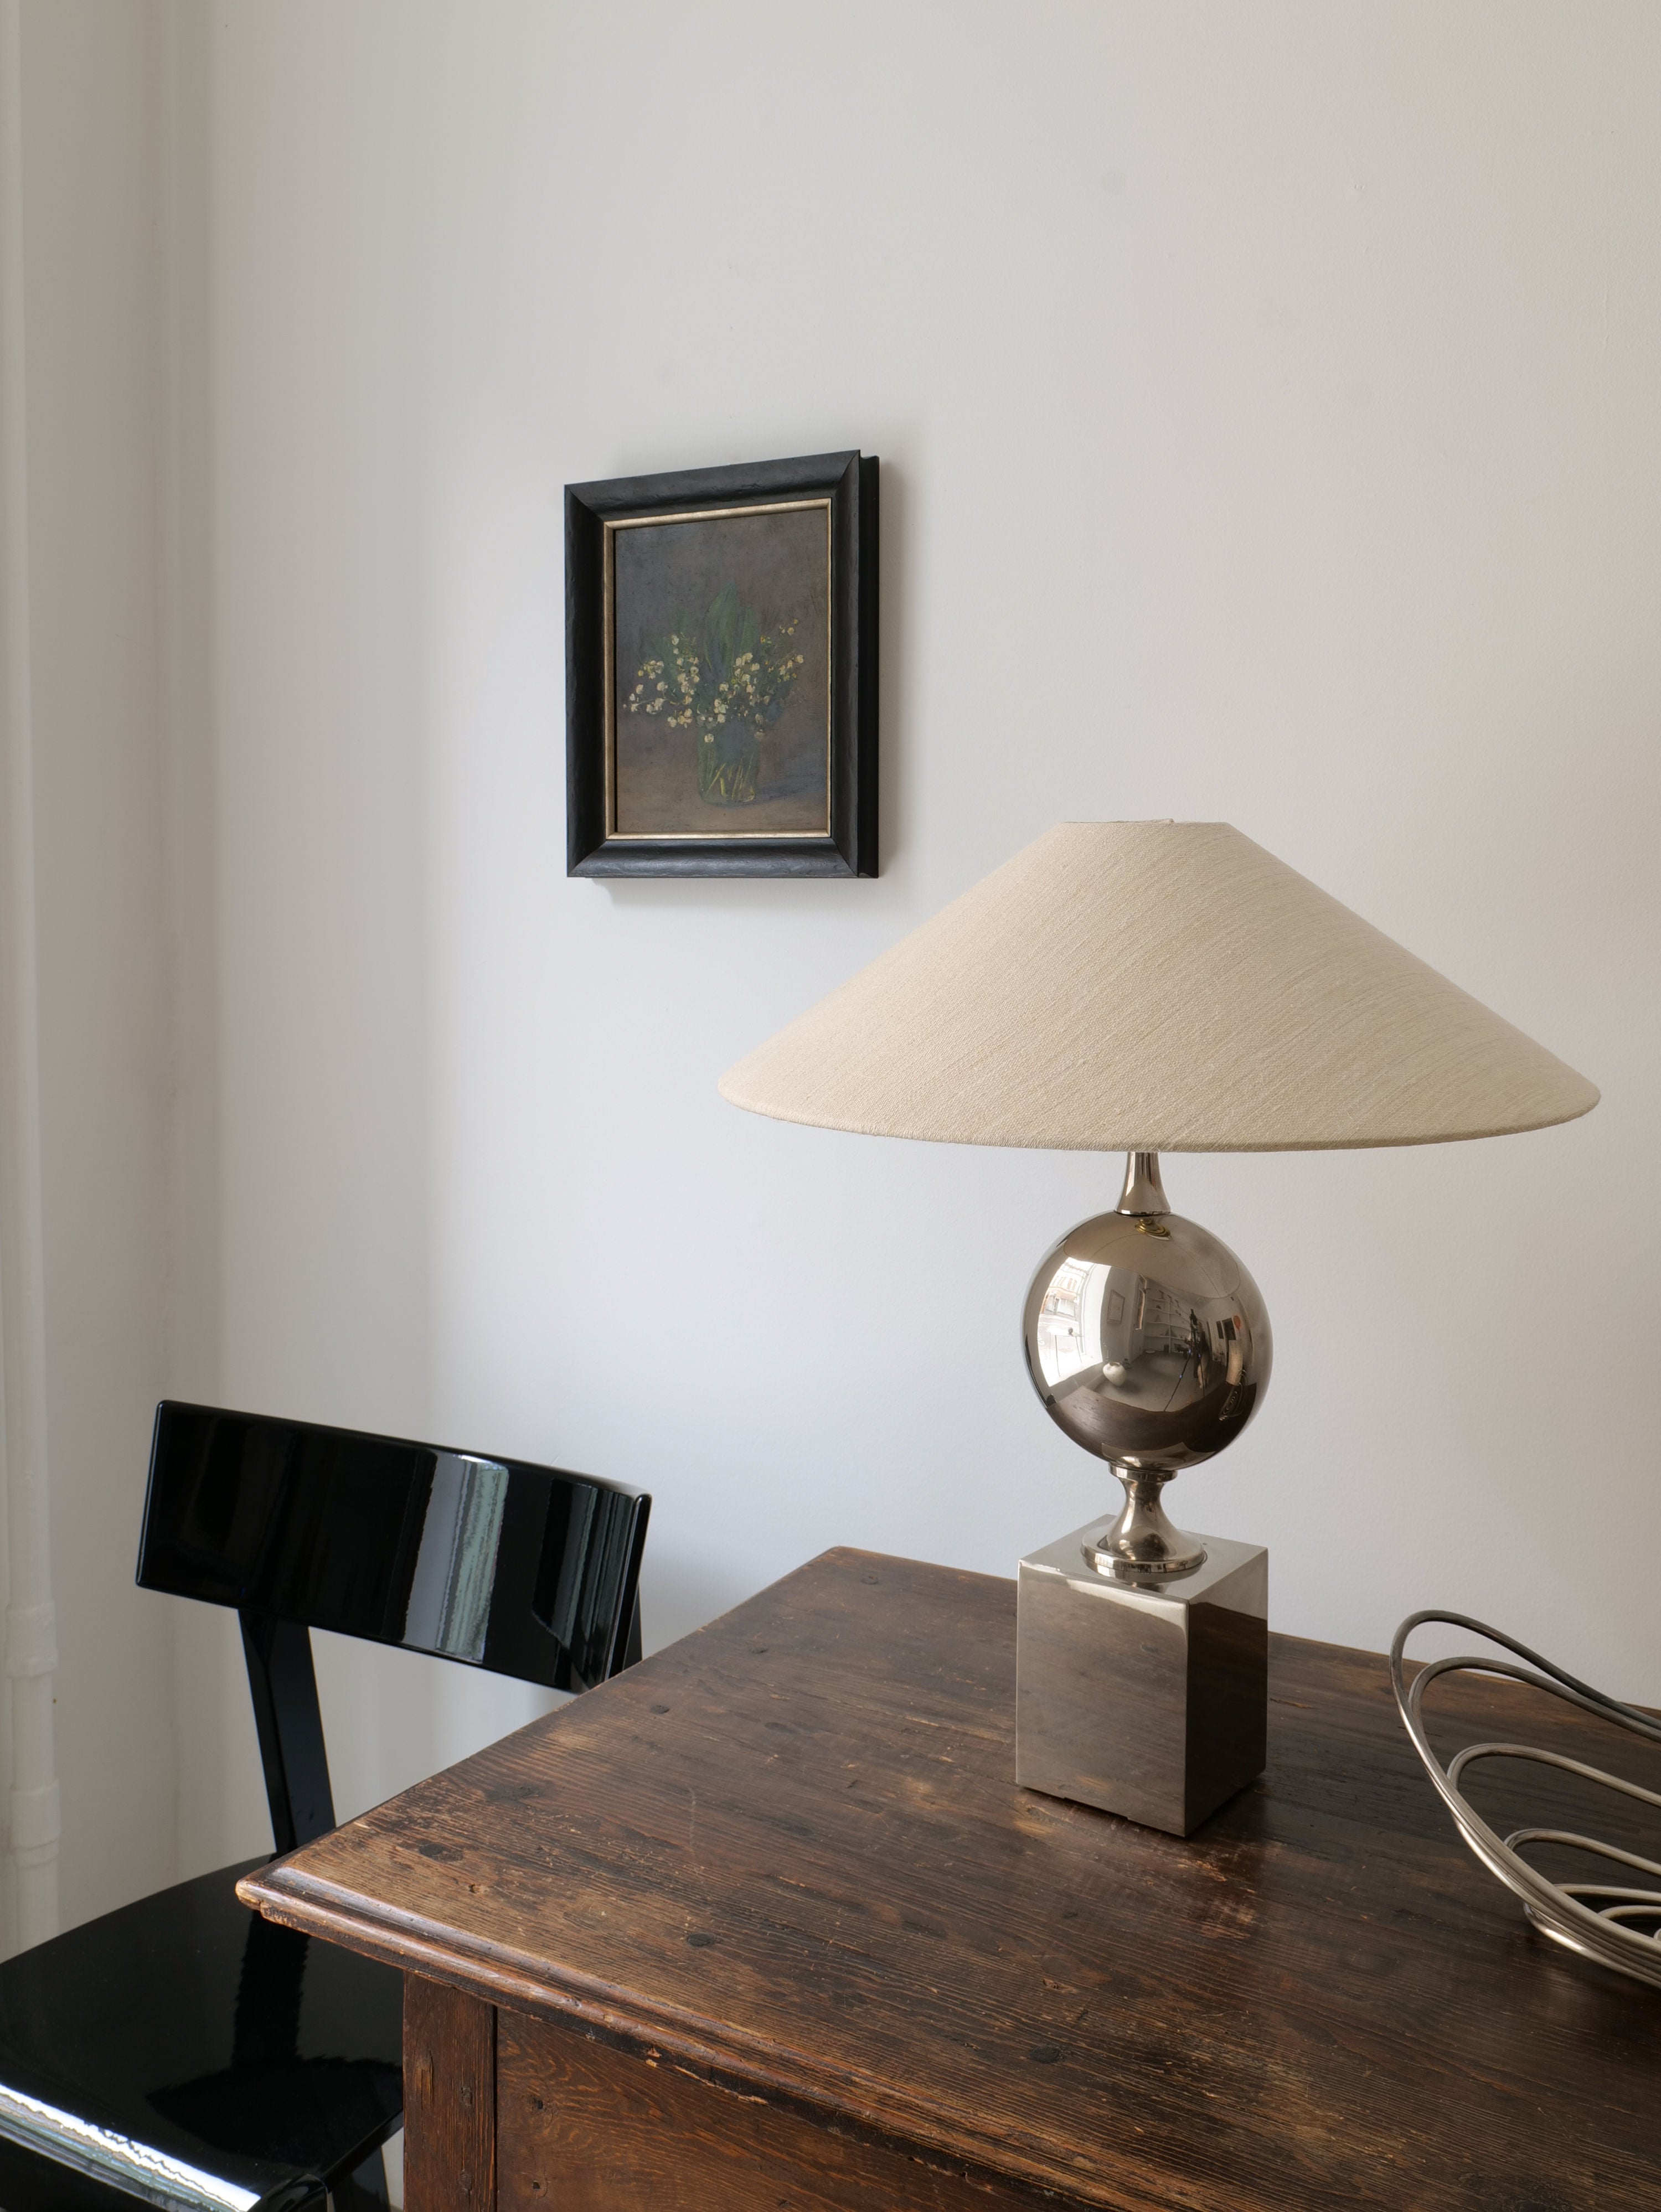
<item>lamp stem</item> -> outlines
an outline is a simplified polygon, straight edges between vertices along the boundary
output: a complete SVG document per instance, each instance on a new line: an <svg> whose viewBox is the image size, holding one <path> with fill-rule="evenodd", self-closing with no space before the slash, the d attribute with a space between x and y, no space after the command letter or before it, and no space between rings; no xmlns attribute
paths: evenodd
<svg viewBox="0 0 1661 2212"><path fill-rule="evenodd" d="M1121 1214L1141 1215L1168 1212L1170 1209L1161 1181L1159 1155L1154 1152L1132 1152L1128 1154L1123 1191L1116 1211Z"/></svg>
<svg viewBox="0 0 1661 2212"><path fill-rule="evenodd" d="M1110 1528L1093 1540L1093 1562L1098 1571L1120 1575L1178 1576L1198 1568L1207 1558L1205 1545L1175 1528L1164 1510L1159 1494L1170 1476L1165 1472L1114 1464L1113 1471L1123 1486L1127 1498L1123 1510Z"/></svg>

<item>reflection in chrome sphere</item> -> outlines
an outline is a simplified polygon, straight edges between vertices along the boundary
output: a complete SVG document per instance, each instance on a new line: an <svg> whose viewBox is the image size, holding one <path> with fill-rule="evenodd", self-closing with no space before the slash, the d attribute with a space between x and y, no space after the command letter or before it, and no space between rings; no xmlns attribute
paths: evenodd
<svg viewBox="0 0 1661 2212"><path fill-rule="evenodd" d="M1208 1459L1233 1440L1250 1419L1269 1378L1272 1344L1265 1305L1249 1273L1229 1249L1198 1224L1168 1212L1120 1212L1092 1218L1070 1231L1040 1263L1027 1297L1024 1325L1026 1358L1034 1384L1054 1419L1075 1442L1119 1468L1165 1476Z"/></svg>

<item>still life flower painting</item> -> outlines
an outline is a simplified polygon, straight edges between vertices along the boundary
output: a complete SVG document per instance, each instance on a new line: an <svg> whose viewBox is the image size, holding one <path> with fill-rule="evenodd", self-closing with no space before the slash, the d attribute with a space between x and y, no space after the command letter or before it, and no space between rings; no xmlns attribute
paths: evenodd
<svg viewBox="0 0 1661 2212"><path fill-rule="evenodd" d="M565 490L567 873L572 876L873 876L878 871L879 461L856 450L567 484Z"/></svg>
<svg viewBox="0 0 1661 2212"><path fill-rule="evenodd" d="M708 836L719 815L721 835L825 835L829 830L830 746L828 647L830 510L824 501L769 509L647 521L616 529L613 548L614 820L618 836Z"/></svg>

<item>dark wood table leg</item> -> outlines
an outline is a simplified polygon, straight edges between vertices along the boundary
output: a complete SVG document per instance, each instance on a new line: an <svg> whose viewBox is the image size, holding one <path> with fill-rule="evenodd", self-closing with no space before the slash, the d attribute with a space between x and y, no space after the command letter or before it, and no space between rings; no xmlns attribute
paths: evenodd
<svg viewBox="0 0 1661 2212"><path fill-rule="evenodd" d="M406 1972L404 2016L405 2133L405 2212L493 2212L496 2203L496 2014L494 2006L443 1984Z"/></svg>

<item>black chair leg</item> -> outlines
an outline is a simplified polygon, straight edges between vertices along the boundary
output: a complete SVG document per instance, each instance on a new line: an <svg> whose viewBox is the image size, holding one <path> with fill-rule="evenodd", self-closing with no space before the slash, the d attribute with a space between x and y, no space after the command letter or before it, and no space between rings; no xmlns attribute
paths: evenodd
<svg viewBox="0 0 1661 2212"><path fill-rule="evenodd" d="M378 2148L353 2172L337 2182L331 2194L334 2212L387 2212L390 2203L382 2152Z"/></svg>

